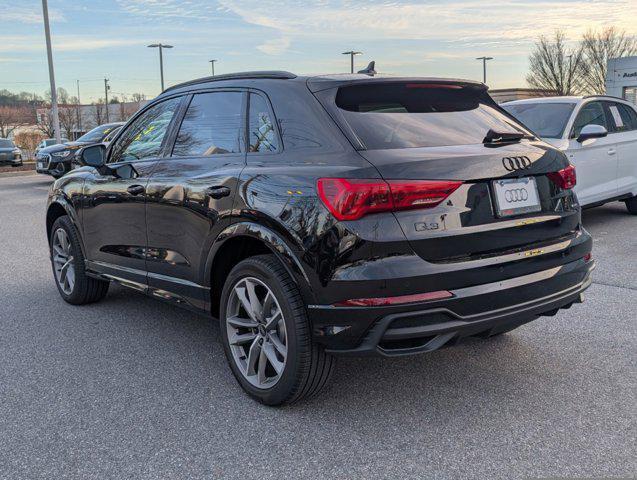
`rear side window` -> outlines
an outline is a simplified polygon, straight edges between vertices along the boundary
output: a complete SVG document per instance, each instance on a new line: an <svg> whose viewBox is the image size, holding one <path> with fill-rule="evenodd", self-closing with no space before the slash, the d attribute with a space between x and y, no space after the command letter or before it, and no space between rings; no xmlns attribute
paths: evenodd
<svg viewBox="0 0 637 480"><path fill-rule="evenodd" d="M339 88L336 98L336 104L345 119L368 150L476 144L482 143L490 130L497 132L512 132L530 134L517 122L499 109L483 90L457 85L441 85L425 83L388 83L380 84L357 85Z"/></svg>
<svg viewBox="0 0 637 480"><path fill-rule="evenodd" d="M172 153L173 156L208 156L241 152L242 118L242 104L243 92L214 92L194 95L187 110L179 130Z"/></svg>
<svg viewBox="0 0 637 480"><path fill-rule="evenodd" d="M249 152L274 152L278 150L278 143L274 124L270 114L267 102L261 95L251 93L249 103Z"/></svg>
<svg viewBox="0 0 637 480"><path fill-rule="evenodd" d="M601 102L590 102L581 109L576 118L574 124L572 137L577 138L580 134L583 127L590 124L603 126L610 131L611 129L605 115L604 109Z"/></svg>
<svg viewBox="0 0 637 480"><path fill-rule="evenodd" d="M624 131L637 130L637 113L634 109L627 105L623 104L615 104L618 110L624 125Z"/></svg>

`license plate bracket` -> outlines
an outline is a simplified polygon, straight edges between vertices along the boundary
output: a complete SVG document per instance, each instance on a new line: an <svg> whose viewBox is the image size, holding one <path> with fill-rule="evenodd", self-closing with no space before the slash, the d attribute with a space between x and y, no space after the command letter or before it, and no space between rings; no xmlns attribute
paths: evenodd
<svg viewBox="0 0 637 480"><path fill-rule="evenodd" d="M492 185L495 200L496 212L497 217L506 217L541 211L541 206L535 177L523 177L521 178L505 179L493 180Z"/></svg>

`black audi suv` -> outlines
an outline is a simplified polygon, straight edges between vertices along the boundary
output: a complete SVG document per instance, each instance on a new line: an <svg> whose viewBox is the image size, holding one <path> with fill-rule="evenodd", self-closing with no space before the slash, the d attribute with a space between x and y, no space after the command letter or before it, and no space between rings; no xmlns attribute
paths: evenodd
<svg viewBox="0 0 637 480"><path fill-rule="evenodd" d="M92 144L101 143L108 143L125 122L115 122L98 126L88 132L80 137L75 141L62 143L53 145L39 149L36 154L36 172L46 174L58 178L62 176L72 169L72 162L76 153L81 147Z"/></svg>
<svg viewBox="0 0 637 480"><path fill-rule="evenodd" d="M468 337L489 337L502 334L543 315L549 316L580 301L592 279L591 238L581 225L579 204L573 190L576 173L564 155L536 137L492 101L484 84L461 80L350 75L298 76L285 72L255 72L204 78L170 88L136 114L108 146L89 146L78 153L85 165L55 182L50 191L46 221L55 281L62 297L71 304L84 304L103 299L111 281L219 319L220 335L231 370L244 390L263 403L275 405L296 401L319 392L332 373L336 355L380 355L391 357L432 351Z"/></svg>

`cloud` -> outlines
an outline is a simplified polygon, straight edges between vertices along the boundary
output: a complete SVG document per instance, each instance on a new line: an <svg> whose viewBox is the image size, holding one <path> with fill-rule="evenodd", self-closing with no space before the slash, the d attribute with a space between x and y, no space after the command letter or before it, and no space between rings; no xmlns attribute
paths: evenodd
<svg viewBox="0 0 637 480"><path fill-rule="evenodd" d="M107 39L83 36L57 35L52 40L54 52L85 51L138 44L143 45L144 40L131 38L125 39ZM6 36L0 36L0 52L37 52L45 49L45 44L43 36L22 35Z"/></svg>
<svg viewBox="0 0 637 480"><path fill-rule="evenodd" d="M285 37L281 37L273 40L269 40L258 46L257 45L257 49L269 55L279 55L285 52L289 48L290 44L290 39Z"/></svg>
<svg viewBox="0 0 637 480"><path fill-rule="evenodd" d="M551 32L558 28L565 29L569 35L579 35L591 27L601 27L611 24L627 30L633 30L637 17L633 0L578 0L566 1L502 0L495 6L488 7L482 0L412 2L408 1L376 2L365 0L326 0L312 4L297 0L285 2L277 0L218 0L223 7L239 16L247 23L274 29L287 36L314 36L325 37L383 39L442 40L468 42L492 39L498 44L537 38L538 34Z"/></svg>
<svg viewBox="0 0 637 480"><path fill-rule="evenodd" d="M1 17L3 22L12 23L37 24L43 24L43 15L40 4L34 7L15 6L15 2L8 3L4 2L0 2L0 12L2 12ZM58 9L49 9L49 19L50 23L66 21L63 15Z"/></svg>

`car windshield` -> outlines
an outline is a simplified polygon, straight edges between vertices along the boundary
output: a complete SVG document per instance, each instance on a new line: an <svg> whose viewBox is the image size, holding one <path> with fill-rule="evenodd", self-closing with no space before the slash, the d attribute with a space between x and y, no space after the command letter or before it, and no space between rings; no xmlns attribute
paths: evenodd
<svg viewBox="0 0 637 480"><path fill-rule="evenodd" d="M575 106L573 103L535 102L533 103L525 103L506 105L502 107L519 120L526 126L542 138L562 138L566 125Z"/></svg>
<svg viewBox="0 0 637 480"><path fill-rule="evenodd" d="M111 125L101 125L91 130L82 136L77 139L78 142L101 142L105 135L112 131L115 127Z"/></svg>
<svg viewBox="0 0 637 480"><path fill-rule="evenodd" d="M14 146L12 140L6 139L0 139L0 148L13 148Z"/></svg>
<svg viewBox="0 0 637 480"><path fill-rule="evenodd" d="M336 104L346 121L368 150L477 144L482 143L495 131L499 134L530 135L524 128L502 111L481 88L453 84L401 83L355 85L340 88L336 96Z"/></svg>

